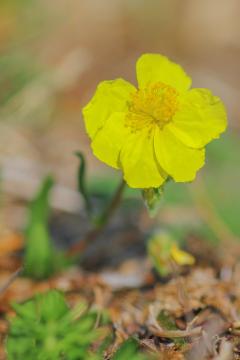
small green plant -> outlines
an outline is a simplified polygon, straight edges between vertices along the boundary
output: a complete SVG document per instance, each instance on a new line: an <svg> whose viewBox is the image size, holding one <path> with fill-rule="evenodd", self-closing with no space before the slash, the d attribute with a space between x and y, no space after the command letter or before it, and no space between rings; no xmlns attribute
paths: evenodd
<svg viewBox="0 0 240 360"><path fill-rule="evenodd" d="M29 218L25 233L26 243L24 261L25 275L38 279L40 279L50 276L54 271L54 257L55 259L54 249L50 237L48 229L49 207L49 200L48 202L49 195L54 183L52 178L49 175L43 182L41 188L31 203L29 209Z"/></svg>
<svg viewBox="0 0 240 360"><path fill-rule="evenodd" d="M149 258L153 265L155 269L159 274L161 276L165 276L170 274L173 270L173 264L180 266L189 265L193 265L195 261L194 257L190 254L184 251L180 248L178 243L176 239L170 231L161 231L156 233L151 237L149 239L147 245L147 250Z"/></svg>
<svg viewBox="0 0 240 360"><path fill-rule="evenodd" d="M10 320L10 329L6 344L6 349L9 360L64 360L101 360L99 353L93 354L90 350L91 344L103 334L101 329L95 329L95 325L97 320L97 313L92 311L87 311L87 305L82 303L75 309L70 310L65 301L63 293L52 290L44 294L41 294L23 304L14 304L13 307L17 315Z"/></svg>
<svg viewBox="0 0 240 360"><path fill-rule="evenodd" d="M44 180L37 194L30 204L29 209L28 223L25 232L25 236L26 240L24 258L24 275L38 280L50 277L52 274L73 262L71 260L66 258L64 254L55 249L49 231L48 224L50 212L49 198L54 182L51 176L47 176Z"/></svg>

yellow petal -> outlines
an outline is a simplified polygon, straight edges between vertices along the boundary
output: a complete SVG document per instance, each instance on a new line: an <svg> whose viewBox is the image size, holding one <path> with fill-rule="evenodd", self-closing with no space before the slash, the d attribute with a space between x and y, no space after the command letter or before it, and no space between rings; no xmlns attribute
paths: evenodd
<svg viewBox="0 0 240 360"><path fill-rule="evenodd" d="M185 72L180 65L170 61L168 58L159 54L143 54L138 60L136 66L137 77L139 88L144 88L150 83L162 82L163 83L172 86L180 92L185 91L189 89L191 85L191 79Z"/></svg>
<svg viewBox="0 0 240 360"><path fill-rule="evenodd" d="M221 133L224 132L227 126L227 115L222 101L217 97L212 95L208 89L192 89L182 96L180 100L179 110L176 113L170 125L169 126L178 138L187 145L194 148L200 148L204 146L213 139L218 138Z"/></svg>
<svg viewBox="0 0 240 360"><path fill-rule="evenodd" d="M102 128L97 132L92 142L91 146L96 157L107 164L115 168L119 168L119 154L122 147L126 142L128 137L130 136L130 132L129 128L125 126L125 121L126 113L113 113L106 121Z"/></svg>
<svg viewBox="0 0 240 360"><path fill-rule="evenodd" d="M190 148L185 145L169 130L168 126L165 126L163 130L156 129L154 140L154 147L157 160L159 164L165 171L168 174L177 182L181 182L190 181L194 180L196 173L204 164L205 153L204 149L194 149Z"/></svg>
<svg viewBox="0 0 240 360"><path fill-rule="evenodd" d="M121 167L123 168L124 178L130 187L135 188L145 188L158 187L163 184L166 178L166 175L162 169L157 165L154 154L153 145L153 137L149 136L149 132L143 130L131 135L127 140L121 151L120 156Z"/></svg>
<svg viewBox="0 0 240 360"><path fill-rule="evenodd" d="M83 109L83 115L87 132L91 139L92 139L98 130L103 126L105 122L112 113L117 112L123 112L127 110L127 101L129 100L130 94L136 91L135 87L126 81L122 79L117 79L110 81L104 81L99 84L95 93L93 97L87 105Z"/></svg>
<svg viewBox="0 0 240 360"><path fill-rule="evenodd" d="M179 265L193 265L195 262L195 258L190 254L180 249L177 245L178 244L173 244L171 247L171 255L175 262Z"/></svg>

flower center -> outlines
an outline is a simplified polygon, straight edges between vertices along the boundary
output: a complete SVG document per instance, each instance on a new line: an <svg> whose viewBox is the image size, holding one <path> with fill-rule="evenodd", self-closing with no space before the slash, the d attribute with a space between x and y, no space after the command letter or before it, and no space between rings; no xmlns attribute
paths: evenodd
<svg viewBox="0 0 240 360"><path fill-rule="evenodd" d="M128 105L128 110L126 116L126 126L130 126L133 132L140 130L144 128L149 128L149 132L156 126L162 129L167 123L169 123L176 112L178 108L178 92L172 87L160 82L155 83L151 83L148 87L138 90L131 95L131 99Z"/></svg>

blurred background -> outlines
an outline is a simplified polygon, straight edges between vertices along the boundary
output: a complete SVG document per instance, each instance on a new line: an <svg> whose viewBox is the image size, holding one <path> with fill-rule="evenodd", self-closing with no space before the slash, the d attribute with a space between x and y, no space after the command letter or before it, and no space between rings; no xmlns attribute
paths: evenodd
<svg viewBox="0 0 240 360"><path fill-rule="evenodd" d="M119 178L119 173L108 168L92 156L80 111L92 95L99 81L121 77L135 83L135 62L139 55L146 52L158 52L166 55L183 66L193 79L193 87L208 87L226 103L229 119L229 128L226 134L207 147L207 165L192 185L169 185L164 198L164 207L161 213L161 221L177 224L186 224L190 227L196 226L211 239L225 236L240 237L240 193L239 189L240 179L239 103L240 89L239 65L240 61L240 24L239 20L240 6L239 0L184 0L40 0L0 0L0 146L1 202L0 223L1 229L21 229L25 221L27 200L31 199L43 177L50 172L55 177L56 183L52 200L53 209L74 215L82 208L82 202L76 190L76 179L78 160L73 152L83 150L88 162L89 186L96 191L106 192L113 189ZM130 196L139 196L131 191Z"/></svg>

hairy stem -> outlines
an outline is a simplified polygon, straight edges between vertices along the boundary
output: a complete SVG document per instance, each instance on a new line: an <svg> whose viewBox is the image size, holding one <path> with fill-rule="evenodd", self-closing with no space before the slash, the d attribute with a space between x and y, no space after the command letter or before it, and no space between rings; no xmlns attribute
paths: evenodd
<svg viewBox="0 0 240 360"><path fill-rule="evenodd" d="M102 213L97 220L95 227L88 232L85 237L75 244L70 248L67 254L70 256L72 256L76 255L81 252L93 241L100 235L106 226L109 222L115 212L121 201L123 192L124 189L126 184L125 183L123 179L120 183L113 196L109 203L103 211Z"/></svg>

